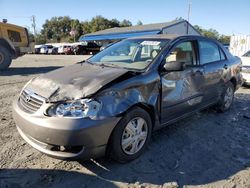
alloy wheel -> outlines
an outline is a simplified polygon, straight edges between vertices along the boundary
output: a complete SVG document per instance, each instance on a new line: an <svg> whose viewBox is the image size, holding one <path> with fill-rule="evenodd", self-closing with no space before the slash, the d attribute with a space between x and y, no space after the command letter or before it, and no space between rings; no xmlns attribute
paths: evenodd
<svg viewBox="0 0 250 188"><path fill-rule="evenodd" d="M123 132L121 143L122 147L122 149L126 154L131 155L132 155L138 152L143 146L144 145L148 135L148 126L146 122L143 118L139 117L137 117L129 121L125 128Z"/></svg>

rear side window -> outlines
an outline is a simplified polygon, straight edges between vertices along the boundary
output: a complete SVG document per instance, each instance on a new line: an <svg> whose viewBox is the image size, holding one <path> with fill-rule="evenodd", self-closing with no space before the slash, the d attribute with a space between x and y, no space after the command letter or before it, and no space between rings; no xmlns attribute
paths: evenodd
<svg viewBox="0 0 250 188"><path fill-rule="evenodd" d="M219 49L219 48L215 43L206 41L199 41L200 57L200 64L204 64L213 62L218 61L222 60L221 59L221 55Z"/></svg>
<svg viewBox="0 0 250 188"><path fill-rule="evenodd" d="M13 42L21 42L21 38L20 33L12 30L8 30L8 35L9 39Z"/></svg>

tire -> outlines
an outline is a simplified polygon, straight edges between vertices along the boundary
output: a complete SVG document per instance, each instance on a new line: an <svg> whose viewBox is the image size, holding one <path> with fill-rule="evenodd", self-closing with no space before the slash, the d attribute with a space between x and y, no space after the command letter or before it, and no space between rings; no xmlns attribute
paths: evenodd
<svg viewBox="0 0 250 188"><path fill-rule="evenodd" d="M139 157L144 151L148 144L149 144L152 132L152 122L149 114L143 109L138 107L134 107L127 113L125 115L118 123L115 128L111 136L111 139L109 143L108 150L108 155L113 159L121 163L125 163L133 160Z"/></svg>
<svg viewBox="0 0 250 188"><path fill-rule="evenodd" d="M230 109L231 106L233 102L234 98L234 86L232 82L227 82L221 97L217 105L216 106L217 111L220 112L224 112Z"/></svg>
<svg viewBox="0 0 250 188"><path fill-rule="evenodd" d="M10 65L12 60L10 52L4 47L1 46L0 49L0 70L4 70L8 68Z"/></svg>

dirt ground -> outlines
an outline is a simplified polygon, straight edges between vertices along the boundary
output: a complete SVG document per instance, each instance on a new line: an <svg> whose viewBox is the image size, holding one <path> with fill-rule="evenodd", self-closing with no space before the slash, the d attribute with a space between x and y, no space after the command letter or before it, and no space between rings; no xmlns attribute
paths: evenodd
<svg viewBox="0 0 250 188"><path fill-rule="evenodd" d="M82 56L60 56L26 55L14 61L9 70L0 73L0 187L96 187L188 187L228 187L233 188L250 187L250 88L240 88L235 95L235 100L232 109L225 113L217 113L212 110L206 110L198 113L189 118L176 123L158 131L153 134L151 142L147 150L141 157L134 161L127 164L119 164L104 158L95 160L85 161L64 161L51 158L39 152L31 147L19 136L12 118L12 110L11 106L13 99L20 91L26 82L31 78L63 66L72 64L86 58Z"/></svg>

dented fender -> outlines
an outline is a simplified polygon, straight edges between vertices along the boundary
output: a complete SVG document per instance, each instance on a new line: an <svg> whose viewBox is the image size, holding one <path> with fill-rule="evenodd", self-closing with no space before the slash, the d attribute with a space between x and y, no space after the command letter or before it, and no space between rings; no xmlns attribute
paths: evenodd
<svg viewBox="0 0 250 188"><path fill-rule="evenodd" d="M123 81L119 82L119 84L114 84L113 86L109 87L101 92L96 94L95 98L102 103L102 110L98 114L98 118L110 117L115 116L119 116L129 110L132 106L139 105L144 106L150 109L149 113L154 119L157 125L159 122L159 118L157 114L159 114L160 96L160 79L159 75L156 71L154 72L143 73L132 77Z"/></svg>

